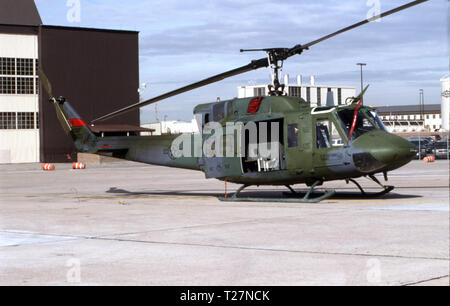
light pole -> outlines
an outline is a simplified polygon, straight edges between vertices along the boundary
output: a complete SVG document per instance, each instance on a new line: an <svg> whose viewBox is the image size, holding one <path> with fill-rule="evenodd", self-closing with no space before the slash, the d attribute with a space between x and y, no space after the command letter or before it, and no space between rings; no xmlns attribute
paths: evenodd
<svg viewBox="0 0 450 306"><path fill-rule="evenodd" d="M425 116L424 111L425 113L424 104L424 91L425 90L421 89L419 91L419 96L420 118L423 122L423 126L424 130L426 130L425 125Z"/></svg>
<svg viewBox="0 0 450 306"><path fill-rule="evenodd" d="M363 66L367 66L367 64L365 63L357 63L358 66L360 66L361 74L361 93L362 93L364 89L363 74ZM361 100L363 101L364 97L363 96Z"/></svg>
<svg viewBox="0 0 450 306"><path fill-rule="evenodd" d="M423 123L423 128L425 132L425 128L424 109L424 91L423 89L419 89L419 105L420 119ZM422 128L420 126L419 131L419 161L421 158L421 153L422 149L421 144L422 143L421 138L421 132ZM425 153L426 155L426 152Z"/></svg>
<svg viewBox="0 0 450 306"><path fill-rule="evenodd" d="M138 91L139 95L139 102L142 102L143 98L142 96L144 92L147 88L147 83L142 83L140 87L139 87L137 91Z"/></svg>

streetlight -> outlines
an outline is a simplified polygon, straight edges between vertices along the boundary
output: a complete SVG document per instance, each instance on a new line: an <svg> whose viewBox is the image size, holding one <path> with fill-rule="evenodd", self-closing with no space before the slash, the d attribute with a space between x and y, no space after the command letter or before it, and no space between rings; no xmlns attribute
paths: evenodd
<svg viewBox="0 0 450 306"><path fill-rule="evenodd" d="M420 119L423 123L423 128L424 132L426 132L425 125L424 106L424 91L423 89L419 89L419 105ZM421 158L421 142L422 144L421 135L422 127L420 127L419 130L419 161ZM426 149L425 151L425 156L426 154Z"/></svg>
<svg viewBox="0 0 450 306"><path fill-rule="evenodd" d="M425 113L424 100L424 91L423 89L419 89L419 105L420 119L424 121L424 131L425 129L425 118L424 111Z"/></svg>
<svg viewBox="0 0 450 306"><path fill-rule="evenodd" d="M142 102L143 99L142 98L143 93L146 89L147 87L147 83L142 83L140 87L139 87L137 91L138 91L139 95L139 102Z"/></svg>
<svg viewBox="0 0 450 306"><path fill-rule="evenodd" d="M362 93L364 89L363 78L363 66L367 66L367 64L365 63L357 63L358 67L359 65L361 69L361 93ZM363 101L363 97L364 98L363 96L361 100Z"/></svg>

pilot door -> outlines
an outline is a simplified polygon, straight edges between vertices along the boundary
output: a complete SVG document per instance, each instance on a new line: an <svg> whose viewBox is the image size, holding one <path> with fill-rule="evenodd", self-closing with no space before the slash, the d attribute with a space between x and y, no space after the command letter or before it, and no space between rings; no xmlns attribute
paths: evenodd
<svg viewBox="0 0 450 306"><path fill-rule="evenodd" d="M297 114L287 115L285 118L286 123L285 127L286 141L286 155L287 169L297 175L306 173L311 168L312 162L312 157L311 153L312 149L312 141L311 116L308 114L303 114L295 113Z"/></svg>
<svg viewBox="0 0 450 306"><path fill-rule="evenodd" d="M343 146L344 148L343 138L337 126L337 122L333 118L332 113L325 113L323 114L318 114L313 117L313 123L314 133L313 138L315 142L313 145L313 159L314 169L319 175L322 169L323 170L329 167L344 165L344 153Z"/></svg>
<svg viewBox="0 0 450 306"><path fill-rule="evenodd" d="M207 178L212 178L223 179L229 177L242 175L241 158L240 160L238 149L237 139L235 130L219 123L219 121L223 119L223 114L228 111L229 105L224 103L219 103L214 106L213 111L209 111L202 114L202 158L200 158L200 166L203 170Z"/></svg>

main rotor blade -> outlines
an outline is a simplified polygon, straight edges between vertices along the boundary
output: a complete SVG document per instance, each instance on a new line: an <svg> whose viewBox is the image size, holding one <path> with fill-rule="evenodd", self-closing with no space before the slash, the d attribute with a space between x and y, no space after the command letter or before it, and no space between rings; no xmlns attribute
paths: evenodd
<svg viewBox="0 0 450 306"><path fill-rule="evenodd" d="M343 33L371 22L385 17L395 13L406 9L419 4L429 1L430 0L417 0L391 10L375 16L369 19L364 20L353 25L347 27L328 35L316 40L306 44L300 46L304 49L306 49L323 41Z"/></svg>
<svg viewBox="0 0 450 306"><path fill-rule="evenodd" d="M269 66L268 58L263 58L261 59L252 61L251 63L245 66L223 73L214 76L192 84L186 86L164 94L148 100L138 103L129 106L104 116L98 118L92 121L93 123L104 120L123 114L132 110L156 103L160 101L185 92L205 86L222 80L230 77L254 70L260 68Z"/></svg>
<svg viewBox="0 0 450 306"><path fill-rule="evenodd" d="M268 58L263 58L258 60L253 61L249 64L233 70L228 71L181 88L164 94L143 102L137 103L96 119L92 121L92 123L112 118L135 109L143 107L160 101L180 94L198 88L217 82L230 77L245 73L250 71L269 66L269 62ZM430 0L417 0L394 9L347 27L309 43L302 45L297 45L290 49L276 60L285 60L290 57L300 53L304 50L323 41L366 24L375 20L377 20L419 4Z"/></svg>

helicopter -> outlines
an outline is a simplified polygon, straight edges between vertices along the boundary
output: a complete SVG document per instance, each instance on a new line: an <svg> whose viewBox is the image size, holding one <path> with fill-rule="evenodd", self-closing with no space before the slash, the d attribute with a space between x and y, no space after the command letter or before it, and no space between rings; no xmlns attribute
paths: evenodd
<svg viewBox="0 0 450 306"><path fill-rule="evenodd" d="M278 76L285 60L295 55L299 55L318 43L371 22L422 3L429 0L417 0L365 20L306 44L300 44L290 48L242 49L241 52L265 52L267 57L255 60L246 65L214 76L172 91L146 101L134 104L94 120L88 125L64 97L55 98L51 84L43 71L38 69L41 82L55 108L57 116L65 132L71 137L78 152L110 156L126 160L163 166L203 171L207 179L214 179L242 185L232 196L218 197L223 201L284 202L317 203L336 195L334 190L325 191L321 196L312 196L316 187L322 186L324 182L340 180L357 185L363 196L372 197L389 194L395 187L383 185L374 175L381 174L388 182L388 173L409 163L417 154L416 148L408 141L387 131L374 109L363 104L363 99L368 86L356 97L349 98L344 105L336 106L330 95L326 106L314 107L302 98L287 96ZM92 131L95 123L231 77L267 66L273 70L273 77L268 96L235 99L198 105L194 110L200 133L196 134L149 136L104 136ZM239 193L251 186L285 186L292 192L280 198L241 197ZM381 192L368 194L356 180L362 177L370 178L382 188ZM310 189L303 197L292 186L305 183Z"/></svg>

